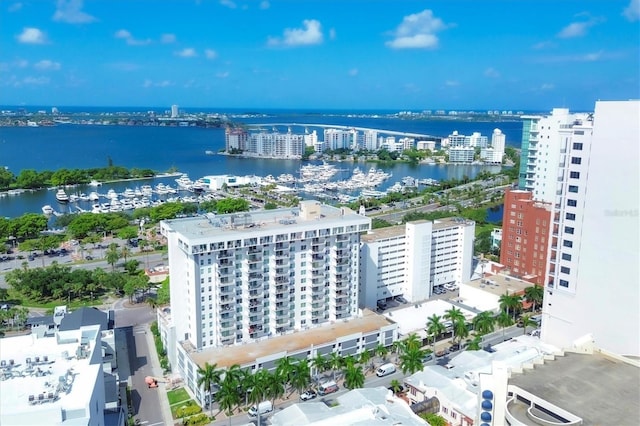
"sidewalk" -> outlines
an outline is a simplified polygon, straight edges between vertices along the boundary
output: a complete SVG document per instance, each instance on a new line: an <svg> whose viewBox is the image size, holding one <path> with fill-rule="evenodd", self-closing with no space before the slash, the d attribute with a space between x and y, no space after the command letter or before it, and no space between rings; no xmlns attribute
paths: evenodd
<svg viewBox="0 0 640 426"><path fill-rule="evenodd" d="M150 329L150 324L145 324L144 326L146 331L145 335L149 349L151 365L154 378L155 377L161 378L165 376L162 368L161 368L156 350L153 334ZM158 396L160 400L160 407L164 421L165 426L174 425L175 423L172 416L167 394L167 381L158 382L158 390L161 391Z"/></svg>

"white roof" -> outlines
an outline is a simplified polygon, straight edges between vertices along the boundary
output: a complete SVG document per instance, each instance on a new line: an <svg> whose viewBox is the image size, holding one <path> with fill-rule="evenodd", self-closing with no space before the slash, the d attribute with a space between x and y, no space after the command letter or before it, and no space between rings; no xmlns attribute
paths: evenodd
<svg viewBox="0 0 640 426"><path fill-rule="evenodd" d="M300 425L327 426L343 425L348 426L387 425L427 425L425 421L413 413L407 403L397 397L390 391L383 387L350 390L345 394L338 397L336 406L330 407L323 402L308 402L295 404L286 408L272 416L271 424L275 426L296 426Z"/></svg>
<svg viewBox="0 0 640 426"><path fill-rule="evenodd" d="M0 347L0 360L5 361L5 367L0 369L0 424L47 424L70 423L62 418L63 411L73 411L78 410L84 412L91 399L101 368L101 363L90 364L100 326L90 326L73 331L61 333L62 338L57 336L38 338L33 334L2 339ZM32 394L36 400L42 394L46 400L50 393L55 396L55 400L31 405L29 399ZM88 342L86 357L76 358L76 352L82 340ZM61 389L61 381L68 385L66 390ZM83 424L87 424L87 417L78 416L83 419ZM35 364L36 356L40 361ZM26 362L29 357L32 363Z"/></svg>
<svg viewBox="0 0 640 426"><path fill-rule="evenodd" d="M400 309L385 312L384 316L398 324L398 331L401 336L406 336L412 333L416 333L419 337L426 338L426 327L427 319L434 314L443 317L448 310L455 306L459 309L469 322L477 315L472 311L468 310L452 304L444 300L433 300L418 303L414 303Z"/></svg>

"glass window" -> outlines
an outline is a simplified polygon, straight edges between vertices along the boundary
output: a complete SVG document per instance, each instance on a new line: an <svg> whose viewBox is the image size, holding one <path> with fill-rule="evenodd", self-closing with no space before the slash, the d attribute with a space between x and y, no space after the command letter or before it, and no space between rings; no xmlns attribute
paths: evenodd
<svg viewBox="0 0 640 426"><path fill-rule="evenodd" d="M569 247L569 248L573 247L573 245L572 241L568 240L563 240L563 246L565 247Z"/></svg>
<svg viewBox="0 0 640 426"><path fill-rule="evenodd" d="M570 178L579 179L580 177L580 173L576 171L571 171L570 174Z"/></svg>
<svg viewBox="0 0 640 426"><path fill-rule="evenodd" d="M567 201L567 205L570 206L575 207L577 206L577 202L576 200L568 199Z"/></svg>
<svg viewBox="0 0 640 426"><path fill-rule="evenodd" d="M582 143L574 142L573 145L573 149L576 150L581 150L583 149L583 145Z"/></svg>
<svg viewBox="0 0 640 426"><path fill-rule="evenodd" d="M573 193L577 193L578 191L578 186L573 185L569 185L568 190L569 192Z"/></svg>
<svg viewBox="0 0 640 426"><path fill-rule="evenodd" d="M574 228L572 227L565 227L565 230L564 228L565 233L570 234L574 234Z"/></svg>
<svg viewBox="0 0 640 426"><path fill-rule="evenodd" d="M570 273L570 268L565 266L563 266L559 269L561 269L561 273L568 274Z"/></svg>
<svg viewBox="0 0 640 426"><path fill-rule="evenodd" d="M575 220L576 216L574 213L566 213L566 219L569 220L573 220L571 221Z"/></svg>
<svg viewBox="0 0 640 426"><path fill-rule="evenodd" d="M571 157L571 163L574 164L581 164L581 157Z"/></svg>
<svg viewBox="0 0 640 426"><path fill-rule="evenodd" d="M565 280L560 279L559 285L563 287L568 288L569 284L569 282Z"/></svg>
<svg viewBox="0 0 640 426"><path fill-rule="evenodd" d="M563 253L562 255L562 259L564 260L571 261L572 256L571 255L567 253Z"/></svg>

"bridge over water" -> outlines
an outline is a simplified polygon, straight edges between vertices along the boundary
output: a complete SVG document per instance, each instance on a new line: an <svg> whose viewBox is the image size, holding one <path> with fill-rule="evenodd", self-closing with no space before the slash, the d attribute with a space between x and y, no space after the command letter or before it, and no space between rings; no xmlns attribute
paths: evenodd
<svg viewBox="0 0 640 426"><path fill-rule="evenodd" d="M311 127L331 128L347 130L354 129L360 131L375 131L381 134L399 136L418 138L433 140L439 140L443 137L437 136L417 133L396 131L381 129L369 128L353 126L336 125L326 124L320 124L312 123L314 124L296 123L262 123L258 124L245 124L249 127L254 128L273 126L288 126Z"/></svg>

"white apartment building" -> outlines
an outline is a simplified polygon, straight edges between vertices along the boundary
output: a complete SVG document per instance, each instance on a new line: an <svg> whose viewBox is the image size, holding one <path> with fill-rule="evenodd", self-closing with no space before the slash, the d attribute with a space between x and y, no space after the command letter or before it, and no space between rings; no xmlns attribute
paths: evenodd
<svg viewBox="0 0 640 426"><path fill-rule="evenodd" d="M584 115L584 119L563 120L555 132L548 137L557 141L557 152L547 157L556 159L554 171L548 174L556 177L555 182L543 173L525 176L527 184L540 196L549 196L554 206L554 220L551 238L547 285L544 300L541 338L559 347L569 347L593 340L597 348L618 354L636 357L640 356L640 316L638 306L640 288L638 284L640 251L639 236L640 170L640 101L597 101L593 115ZM545 121L538 120L539 143L543 140Z"/></svg>
<svg viewBox="0 0 640 426"><path fill-rule="evenodd" d="M378 135L375 130L365 130L362 135L362 142L361 146L365 149L371 151L375 151L379 150Z"/></svg>
<svg viewBox="0 0 640 426"><path fill-rule="evenodd" d="M334 321L358 317L358 256L360 233L370 229L370 219L345 208L336 208L313 201L301 201L299 208L258 211L249 213L202 216L161 222L161 232L168 238L171 287L171 314L178 341L187 341L197 349L252 341L264 337L282 334Z"/></svg>
<svg viewBox="0 0 640 426"><path fill-rule="evenodd" d="M179 114L179 109L178 105L175 105L175 104L171 106L171 118L177 118Z"/></svg>
<svg viewBox="0 0 640 426"><path fill-rule="evenodd" d="M344 149L356 149L358 141L358 131L354 129L347 130L335 129L324 129L324 135L325 149L331 150Z"/></svg>
<svg viewBox="0 0 640 426"><path fill-rule="evenodd" d="M417 221L397 226L373 230L363 236L360 252L360 306L375 308L378 301L383 301L401 295L410 302L422 301L430 297L435 286L451 283L459 285L471 279L475 223L464 219L451 218L432 221Z"/></svg>
<svg viewBox="0 0 640 426"><path fill-rule="evenodd" d="M416 149L419 150L426 150L435 151L436 147L436 142L434 141L418 141L416 144Z"/></svg>
<svg viewBox="0 0 640 426"><path fill-rule="evenodd" d="M466 146L468 147L460 146L451 146L448 151L449 153L449 162L454 163L471 163L474 161L475 149L472 147Z"/></svg>
<svg viewBox="0 0 640 426"><path fill-rule="evenodd" d="M306 144L305 139L305 135L292 134L290 130L286 133L281 133L275 132L271 133L263 132L251 134L248 143L248 151L257 155L278 158L300 158L304 153Z"/></svg>
<svg viewBox="0 0 640 426"><path fill-rule="evenodd" d="M237 150L244 151L248 149L248 133L244 130L240 128L235 128L227 127L225 130L225 149L228 153L233 150Z"/></svg>
<svg viewBox="0 0 640 426"><path fill-rule="evenodd" d="M500 129L495 129L492 135L491 147L485 147L481 149L481 159L486 162L490 163L494 163L501 164L504 156L506 136L502 132Z"/></svg>
<svg viewBox="0 0 640 426"><path fill-rule="evenodd" d="M308 147L313 147L315 152L322 152L324 144L320 141L318 141L317 133L314 129L311 133L305 132L304 137L305 146Z"/></svg>

